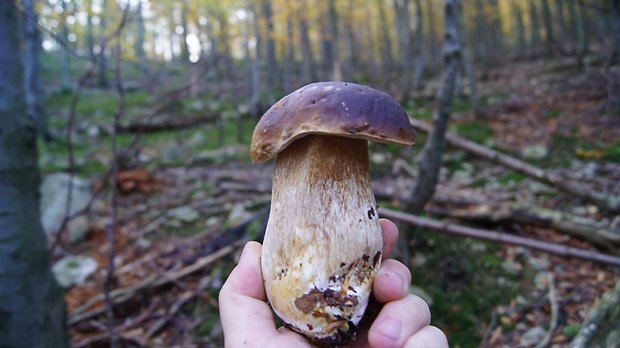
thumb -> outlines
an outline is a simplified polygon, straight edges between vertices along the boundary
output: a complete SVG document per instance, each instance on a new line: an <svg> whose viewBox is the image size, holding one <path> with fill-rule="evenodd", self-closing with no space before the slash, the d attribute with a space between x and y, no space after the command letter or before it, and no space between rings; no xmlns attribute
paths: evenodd
<svg viewBox="0 0 620 348"><path fill-rule="evenodd" d="M271 310L266 300L260 263L260 258L262 247L260 243L254 242L248 242L245 246L238 264L233 270L224 284L219 294L220 316L224 334L226 346L235 347L250 343L254 346L262 346L261 342L265 342L277 334Z"/></svg>

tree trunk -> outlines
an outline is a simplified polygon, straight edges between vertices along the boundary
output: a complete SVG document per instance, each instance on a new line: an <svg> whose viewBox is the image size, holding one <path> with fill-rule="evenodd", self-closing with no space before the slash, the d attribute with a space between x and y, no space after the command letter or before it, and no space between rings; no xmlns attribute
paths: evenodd
<svg viewBox="0 0 620 348"><path fill-rule="evenodd" d="M546 52L547 56L553 56L553 50L554 38L552 20L551 12L549 4L549 0L542 0L542 11L545 30L545 34Z"/></svg>
<svg viewBox="0 0 620 348"><path fill-rule="evenodd" d="M189 49L187 41L188 34L187 15L188 17L187 1L185 0L181 2L181 14L180 12L181 25L183 32L180 36L181 46L181 58L183 62L189 62Z"/></svg>
<svg viewBox="0 0 620 348"><path fill-rule="evenodd" d="M395 15L397 19L397 24L400 41L401 61L403 65L403 76L404 80L402 89L401 102L406 101L409 97L413 83L413 68L414 42L413 33L411 29L409 5L409 0L393 0L394 5Z"/></svg>
<svg viewBox="0 0 620 348"><path fill-rule="evenodd" d="M138 0L138 5L136 11L136 23L137 27L136 30L136 34L135 53L139 60L140 68L143 74L148 74L148 65L144 49L144 44L145 30L142 9L142 0Z"/></svg>
<svg viewBox="0 0 620 348"><path fill-rule="evenodd" d="M284 64L283 87L285 93L288 94L293 91L293 71L295 63L294 50L293 24L292 20L292 16L287 16L286 23L286 31L287 35L286 44L286 58ZM291 8L290 7L290 0L287 0L287 7Z"/></svg>
<svg viewBox="0 0 620 348"><path fill-rule="evenodd" d="M45 139L49 139L47 120L47 116L44 112L41 105L41 90L39 74L40 68L40 50L41 46L40 35L37 26L38 17L34 10L34 0L23 0L24 12L25 12L24 21L24 32L25 40L23 62L24 60L24 81L25 97L27 108L27 114L36 126L38 131Z"/></svg>
<svg viewBox="0 0 620 348"><path fill-rule="evenodd" d="M98 60L98 83L100 87L105 88L109 86L109 82L107 76L107 60L105 52L105 47L101 46L101 44L106 35L107 26L106 19L107 13L106 9L108 0L101 0L101 13L99 17L100 50Z"/></svg>
<svg viewBox="0 0 620 348"><path fill-rule="evenodd" d="M488 28L484 11L483 0L476 0L476 14L475 16L476 20L475 31L476 35L474 45L475 43L475 49L477 60L481 63L477 65L480 66L482 78L483 80L488 77L489 61L489 56L486 37Z"/></svg>
<svg viewBox="0 0 620 348"><path fill-rule="evenodd" d="M479 99L477 87L477 83L474 71L472 60L471 50L468 43L464 42L467 35L465 35L464 16L460 1L455 3L455 8L460 42L459 42L462 52L462 57L461 61L462 69L467 77L469 90L468 92L470 103L470 109L473 115L477 118L481 118L481 114L479 106Z"/></svg>
<svg viewBox="0 0 620 348"><path fill-rule="evenodd" d="M303 83L308 83L317 79L312 47L309 39L307 19L306 14L307 13L306 0L299 0L299 11L298 13L299 19L300 45L302 53L302 77Z"/></svg>
<svg viewBox="0 0 620 348"><path fill-rule="evenodd" d="M436 32L435 27L435 22L433 6L433 0L427 0L427 14L426 16L428 24L429 39L429 44L427 45L429 53L428 56L431 70L435 71L438 67L440 62L438 49L438 45Z"/></svg>
<svg viewBox="0 0 620 348"><path fill-rule="evenodd" d="M68 30L67 19L68 11L67 7L66 0L61 0L62 12L61 21L61 25L62 39L66 42L66 47L61 47L61 86L63 90L71 90L71 79L69 63L70 58L68 50L71 45L71 43L68 38Z"/></svg>
<svg viewBox="0 0 620 348"><path fill-rule="evenodd" d="M536 0L530 0L530 34L530 42L531 54L533 57L538 56L541 42L539 21L538 10L536 6Z"/></svg>
<svg viewBox="0 0 620 348"><path fill-rule="evenodd" d="M611 24L613 35L613 39L610 44L612 48L610 50L610 63L616 63L620 62L620 1L616 0L609 0L611 7Z"/></svg>
<svg viewBox="0 0 620 348"><path fill-rule="evenodd" d="M515 20L517 32L517 46L516 57L521 58L525 56L526 48L527 45L526 42L525 28L521 9L517 2L513 2L512 6L513 12L515 16Z"/></svg>
<svg viewBox="0 0 620 348"><path fill-rule="evenodd" d="M276 54L276 50L274 38L274 26L272 8L271 0L262 0L262 14L266 21L267 26L266 39L267 61L269 94L276 93L279 88L279 76Z"/></svg>
<svg viewBox="0 0 620 348"><path fill-rule="evenodd" d="M564 12L564 6L565 0L554 0L555 8L555 13L557 26L558 38L557 44L559 45L566 31L566 22Z"/></svg>
<svg viewBox="0 0 620 348"><path fill-rule="evenodd" d="M40 222L39 199L39 173L37 161L36 133L31 120L27 117L23 92L23 81L17 23L18 11L14 1L0 1L0 86L0 197L0 229L1 233L0 244L0 320L0 342L6 347L67 347L66 318L63 293L51 273L47 242Z"/></svg>
<svg viewBox="0 0 620 348"><path fill-rule="evenodd" d="M380 27L382 40L381 53L382 51L381 58L382 70L385 72L389 72L392 70L394 63L392 48L392 43L390 34L390 30L388 26L384 6L384 0L377 0L379 18L380 22Z"/></svg>
<svg viewBox="0 0 620 348"><path fill-rule="evenodd" d="M411 199L406 205L405 211L415 214L421 213L425 205L434 193L438 179L442 161L442 156L445 145L445 134L452 107L456 75L459 68L461 53L459 34L458 29L457 10L460 5L459 0L444 0L445 27L443 57L445 62L441 85L437 97L437 108L433 118L433 127L422 151L422 156L417 166L418 174L414 187L410 195Z"/></svg>
<svg viewBox="0 0 620 348"><path fill-rule="evenodd" d="M94 57L94 36L93 32L92 13L93 13L92 8L92 0L85 0L84 4L87 18L86 31L86 42L87 52L89 57Z"/></svg>
<svg viewBox="0 0 620 348"><path fill-rule="evenodd" d="M250 113L253 118L257 119L260 117L262 110L261 102L260 65L262 41L260 34L259 20L255 6L251 0L249 0L248 3L249 10L253 15L252 21L255 39L255 54L251 64L251 84L250 107Z"/></svg>
<svg viewBox="0 0 620 348"><path fill-rule="evenodd" d="M339 44L338 15L335 0L329 0L328 15L328 22L329 34L331 37L332 44L331 45L331 61L333 65L330 68L330 80L342 80L342 73L340 64L339 49Z"/></svg>
<svg viewBox="0 0 620 348"><path fill-rule="evenodd" d="M424 31L422 7L420 1L421 0L415 0L416 11L415 12L415 18L416 22L415 27L415 46L416 50L415 55L415 67L413 80L413 84L414 88L418 90L422 89L423 85L422 81L423 79L425 65L424 56Z"/></svg>
<svg viewBox="0 0 620 348"><path fill-rule="evenodd" d="M571 24L574 37L577 41L578 46L576 52L577 56L577 60L578 66L582 67L584 62L583 61L585 55L587 54L588 46L582 15L581 11L577 9L576 0L568 0L570 19Z"/></svg>

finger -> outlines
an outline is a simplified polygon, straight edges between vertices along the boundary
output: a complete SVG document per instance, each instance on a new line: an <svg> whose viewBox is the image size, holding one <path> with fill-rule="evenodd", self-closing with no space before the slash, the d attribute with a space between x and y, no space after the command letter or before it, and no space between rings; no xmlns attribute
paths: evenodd
<svg viewBox="0 0 620 348"><path fill-rule="evenodd" d="M390 302L385 305L377 318L371 327L368 334L368 341L372 347L402 347L408 339L412 335L423 327L429 325L431 316L428 305L419 297L411 294L400 300Z"/></svg>
<svg viewBox="0 0 620 348"><path fill-rule="evenodd" d="M432 326L428 326L423 328L411 336L407 341L405 345L406 348L447 348L449 347L447 339L445 335L439 328Z"/></svg>
<svg viewBox="0 0 620 348"><path fill-rule="evenodd" d="M235 347L245 344L258 344L276 335L275 326L271 310L266 301L260 264L260 258L262 246L256 242L248 242L245 246L238 264L233 270L224 284L219 294L220 316L227 346Z"/></svg>
<svg viewBox="0 0 620 348"><path fill-rule="evenodd" d="M373 293L376 299L381 303L398 300L404 298L408 293L409 288L411 284L411 274L408 268L403 264L393 259L389 259L382 262L381 267L377 273L373 285Z"/></svg>
<svg viewBox="0 0 620 348"><path fill-rule="evenodd" d="M314 347L303 337L299 334L285 327L280 327L277 331L279 336L271 342L271 347L286 347L305 348L309 348Z"/></svg>
<svg viewBox="0 0 620 348"><path fill-rule="evenodd" d="M379 220L382 229L383 243L383 250L382 255L383 255L382 259L388 258L397 242L398 238L398 229L396 225L391 221L383 218Z"/></svg>

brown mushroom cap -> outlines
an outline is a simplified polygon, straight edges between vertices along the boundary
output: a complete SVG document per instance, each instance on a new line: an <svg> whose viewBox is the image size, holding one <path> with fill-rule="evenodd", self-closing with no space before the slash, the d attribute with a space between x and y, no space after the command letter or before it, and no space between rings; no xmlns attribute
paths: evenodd
<svg viewBox="0 0 620 348"><path fill-rule="evenodd" d="M383 143L411 145L415 142L415 134L407 115L399 103L386 93L366 86L344 82L320 82L307 85L282 98L264 114L256 126L252 137L251 154L253 161L259 163L269 160L295 140L309 134L321 134L363 139Z"/></svg>

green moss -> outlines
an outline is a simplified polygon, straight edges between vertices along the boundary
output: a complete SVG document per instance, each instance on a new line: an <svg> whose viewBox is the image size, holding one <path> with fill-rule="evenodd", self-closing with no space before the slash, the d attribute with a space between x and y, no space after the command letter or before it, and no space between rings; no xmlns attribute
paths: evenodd
<svg viewBox="0 0 620 348"><path fill-rule="evenodd" d="M511 172L499 178L499 183L503 186L511 185L517 183L518 183L526 179L527 177L526 175L516 172Z"/></svg>
<svg viewBox="0 0 620 348"><path fill-rule="evenodd" d="M441 235L428 231L422 230L416 233L414 251L419 250L427 260L425 264L413 270L415 277L414 284L423 288L434 300L432 308L433 316L433 324L448 332L450 346L473 347L478 345L483 334L481 324L489 322L493 308L500 304L508 303L520 290L517 276L509 274L501 267L503 261L497 245L489 243Z"/></svg>
<svg viewBox="0 0 620 348"><path fill-rule="evenodd" d="M471 141L479 143L484 143L491 138L492 134L492 129L484 122L476 121L474 122L460 123L450 128L454 128L458 134Z"/></svg>

